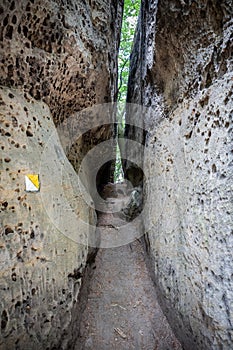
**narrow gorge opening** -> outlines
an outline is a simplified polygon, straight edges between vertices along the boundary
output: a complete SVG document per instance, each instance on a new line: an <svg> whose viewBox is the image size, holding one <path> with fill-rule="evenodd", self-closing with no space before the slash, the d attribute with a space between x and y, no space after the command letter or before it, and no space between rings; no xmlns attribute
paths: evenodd
<svg viewBox="0 0 233 350"><path fill-rule="evenodd" d="M125 130L125 118L126 108L127 92L129 75L130 65L130 56L132 51L137 23L138 22L141 0L127 0L124 1L120 41L118 53L118 78L117 99L118 105L116 118L117 120L117 131L118 139L124 138ZM122 161L121 156L121 146L117 140L116 155L116 159L114 177L114 182L122 182L124 178L124 173Z"/></svg>
<svg viewBox="0 0 233 350"><path fill-rule="evenodd" d="M233 348L232 223L232 163L233 58L232 51L233 23L233 8L230 0L160 0L142 0L135 37L133 26L139 10L139 2L126 0L122 26L123 0L25 0L21 1L9 0L0 2L0 79L1 165L0 294L0 349L73 350L183 349L213 350ZM119 127L116 131L116 94L119 103L118 118ZM98 187L102 190L103 197L99 196Z"/></svg>
<svg viewBox="0 0 233 350"><path fill-rule="evenodd" d="M143 226L143 221L140 215L143 210L143 183L144 179L143 166L143 148L145 144L145 133L141 123L126 123L126 113L129 120L132 114L133 118L140 119L144 112L142 107L137 105L127 106L127 98L130 69L130 59L135 41L136 28L139 21L140 1L131 1L125 0L118 56L118 96L116 109L117 137L116 154L114 176L114 183L101 182L106 171L107 163L100 168L97 176L98 184L102 185L100 193L105 202L101 203L100 210L95 206L98 214L97 231L100 236L100 247L88 265L91 270L90 275L87 274L83 280L83 287L80 294L80 305L74 314L81 314L80 318L74 316L70 336L69 347L76 349L107 349L111 347L119 349L128 349L133 344L134 348L138 349L154 347L160 341L162 348L166 346L172 349L181 350L181 346L175 336L158 303L154 283L149 273ZM133 158L127 151L132 147L131 141L135 143ZM74 336L75 328L78 324L78 334ZM125 142L126 137L130 139ZM88 325L86 330L84 325Z"/></svg>

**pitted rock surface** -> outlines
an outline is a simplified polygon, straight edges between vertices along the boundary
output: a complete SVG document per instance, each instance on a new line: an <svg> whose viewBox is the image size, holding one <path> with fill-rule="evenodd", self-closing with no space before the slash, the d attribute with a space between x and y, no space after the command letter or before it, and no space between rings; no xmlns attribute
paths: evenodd
<svg viewBox="0 0 233 350"><path fill-rule="evenodd" d="M121 5L114 1L106 2L101 0L81 2L71 1L28 1L24 0L19 2L14 0L1 2L0 12L1 16L1 60L2 64L1 73L1 85L21 88L37 100L42 100L48 104L54 119L56 123L75 112L95 104L113 101L116 90L116 77L117 69L116 62L117 48L119 41L119 27L121 19Z"/></svg>
<svg viewBox="0 0 233 350"><path fill-rule="evenodd" d="M147 185L143 200L145 237L151 258L150 265L155 284L149 279L139 241L113 249L100 249L96 262L96 272L91 282L85 265L94 261L96 249L88 249L88 232L77 225L74 231L73 221L68 222L68 211L77 213L87 223L96 223L95 213L82 198L77 185L77 172L84 157L92 147L116 134L113 125L99 126L83 134L68 151L64 150L56 132L60 122L67 121L85 108L115 100L117 88L117 56L123 1L27 0L3 0L0 5L1 101L1 166L3 171L1 180L0 287L0 348L4 350L15 349L67 349L71 343L72 347L108 349L110 343L113 348L155 349L180 348L156 301L154 285L162 308L174 332L185 349L212 350L228 350L233 348L232 221L232 143L233 85L232 56L233 14L232 1L152 0L143 1L132 54L127 101L148 107L148 111L141 115L136 127L125 129L125 136L144 144L144 152L138 153L138 167L126 160L123 165L126 176L133 186L141 186L143 175L139 168L143 164ZM53 156L45 162L45 169L52 169L52 175L45 171L49 186L42 180L40 193L27 193L24 189L24 175L28 173L40 173L42 156L49 139ZM105 237L107 245L115 235L115 224L122 224L122 220L116 217L99 217L99 224L107 224L110 234ZM112 181L113 161L108 161L97 175L97 186ZM98 120L98 113L82 114L76 119L78 128ZM57 174L62 159L65 177L62 184L68 188L64 201L60 197L60 185ZM89 184L91 170L99 158L85 167L85 178ZM75 195L76 199L67 209L64 204ZM111 206L120 206L116 198L107 202ZM136 152L127 147L125 160L129 156ZM45 195L47 205L42 205L39 195ZM128 114L125 121L133 125ZM65 224L64 232L58 228ZM141 329L140 319L145 321ZM112 147L114 160L115 143ZM82 277L84 284L80 293Z"/></svg>
<svg viewBox="0 0 233 350"><path fill-rule="evenodd" d="M72 310L77 300L81 284L81 274L84 269L88 255L88 240L81 237L88 237L88 230L75 230L73 237L68 237L60 228L60 207L65 214L65 198L61 197L62 185L58 170L63 159L63 174L68 174L77 181L77 175L66 158L56 132L52 117L46 104L37 101L28 95L26 100L20 91L4 88L1 92L1 201L0 262L1 266L0 277L0 346L0 350L19 349L42 349L51 348L57 344L62 333L70 324ZM81 218L87 222L95 223L95 213L90 211L87 205L81 198L77 189L73 188L73 194L77 199L73 210L77 210ZM41 183L40 192L25 192L24 175L31 174L39 174ZM52 159L48 159L48 163L41 163L41 158L46 144L53 134L50 146L55 151ZM68 177L63 179L63 186L72 186ZM53 221L48 213L52 211L54 215ZM60 150L58 155L55 150ZM77 242L82 240L83 244ZM74 272L78 270L79 274Z"/></svg>
<svg viewBox="0 0 233 350"><path fill-rule="evenodd" d="M0 84L9 87L18 88L38 100L44 101L49 107L55 123L57 125L70 118L76 113L94 105L115 101L117 88L117 54L119 42L122 11L122 2L113 0L109 2L101 0L80 2L72 1L65 2L60 0L46 1L41 0L19 1L1 1L0 8L0 14L1 30L0 34L1 72ZM78 172L81 161L87 152L95 145L114 136L114 125L101 126L92 129L96 119L98 126L98 117L89 112L82 119L82 114L77 115L76 122L81 126L89 123L90 129L72 146L67 155L73 166ZM108 162L99 176L105 177L104 182L108 181L112 173L112 163Z"/></svg>
<svg viewBox="0 0 233 350"><path fill-rule="evenodd" d="M143 5L132 55L128 92L128 102L143 104L149 108L141 124L148 132L145 141L141 132L135 135L133 129L126 130L126 137L135 139L145 143L144 152L141 156L148 185L144 200L146 207L144 225L149 238L148 243L152 260L151 264L160 301L171 325L185 349L222 349L227 350L233 347L233 337L232 326L233 322L232 247L232 219L233 215L232 196L233 163L231 146L232 142L233 83L232 56L233 15L231 2L226 0L220 2L210 1L155 1L151 0ZM128 148L128 156L135 151ZM130 124L130 115L125 120ZM130 164L126 164L125 169L129 168Z"/></svg>
<svg viewBox="0 0 233 350"><path fill-rule="evenodd" d="M47 1L37 0L7 1L3 0L0 4L0 54L1 58L0 83L3 87L1 91L1 165L2 169L1 186L1 224L0 245L1 267L0 290L0 349L51 349L59 344L61 338L71 323L73 306L77 302L84 269L87 261L94 258L93 248L88 248L88 223L95 225L95 211L84 202L77 187L78 179L73 167L77 170L84 156L94 145L113 136L114 132L113 124L91 130L80 137L65 154L55 128L83 109L94 105L112 101L116 98L117 56L122 8L122 2L110 1ZM24 177L25 173L39 174L42 190L38 193L25 193ZM69 211L74 212L87 224L86 229L67 220ZM111 181L112 162L109 162L99 175L101 181ZM92 125L93 113L76 119L78 129L87 124ZM65 198L59 197L62 184L66 187ZM58 178L62 163L63 167L63 182ZM73 202L66 208L65 204L70 197ZM46 161L41 168L41 157ZM43 203L41 196L48 201ZM51 167L51 173L45 171ZM46 177L41 176L41 169ZM94 123L99 121L97 115ZM88 182L89 168L86 177ZM81 303L85 305L85 297Z"/></svg>

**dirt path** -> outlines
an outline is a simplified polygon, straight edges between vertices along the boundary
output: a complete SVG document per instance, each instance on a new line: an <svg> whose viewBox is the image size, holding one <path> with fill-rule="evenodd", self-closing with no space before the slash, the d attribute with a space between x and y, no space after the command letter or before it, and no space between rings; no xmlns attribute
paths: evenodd
<svg viewBox="0 0 233 350"><path fill-rule="evenodd" d="M181 350L182 348L172 332L170 327L158 304L154 286L147 269L144 254L143 248L139 240L136 240L129 244L114 248L99 249L95 263L96 267L91 281L87 304L82 316L81 322L81 326L78 337L75 341L74 350L86 349L105 350L113 349L120 350L128 350L132 349L137 350L169 350L173 349L177 350ZM112 216L108 214L102 214L99 220L99 226L103 226L108 227L112 235L116 229L112 225Z"/></svg>

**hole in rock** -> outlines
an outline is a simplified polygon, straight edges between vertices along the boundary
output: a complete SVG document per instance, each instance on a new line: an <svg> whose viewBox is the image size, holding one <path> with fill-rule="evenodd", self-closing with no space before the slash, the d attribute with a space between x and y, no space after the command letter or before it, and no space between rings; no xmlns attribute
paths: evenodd
<svg viewBox="0 0 233 350"><path fill-rule="evenodd" d="M5 330L7 326L8 320L8 316L6 310L3 310L1 317L1 330Z"/></svg>

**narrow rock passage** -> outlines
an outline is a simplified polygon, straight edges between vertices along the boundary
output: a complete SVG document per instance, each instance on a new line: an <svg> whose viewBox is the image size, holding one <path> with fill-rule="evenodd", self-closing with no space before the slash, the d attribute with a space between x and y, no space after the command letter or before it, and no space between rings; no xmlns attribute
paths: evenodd
<svg viewBox="0 0 233 350"><path fill-rule="evenodd" d="M132 349L141 350L150 350L161 349L159 350L183 349L175 337L157 301L155 289L146 265L143 247L139 240L136 240L129 244L114 248L101 248L98 252L95 263L95 268L93 276L90 282L90 286L87 304L82 316L80 330L74 346L74 350L87 349L105 350L109 349L126 350ZM122 219L114 217L110 214L104 213L99 216L99 227L104 226L113 233L118 219L122 225ZM118 199L112 198L110 202L112 204Z"/></svg>

